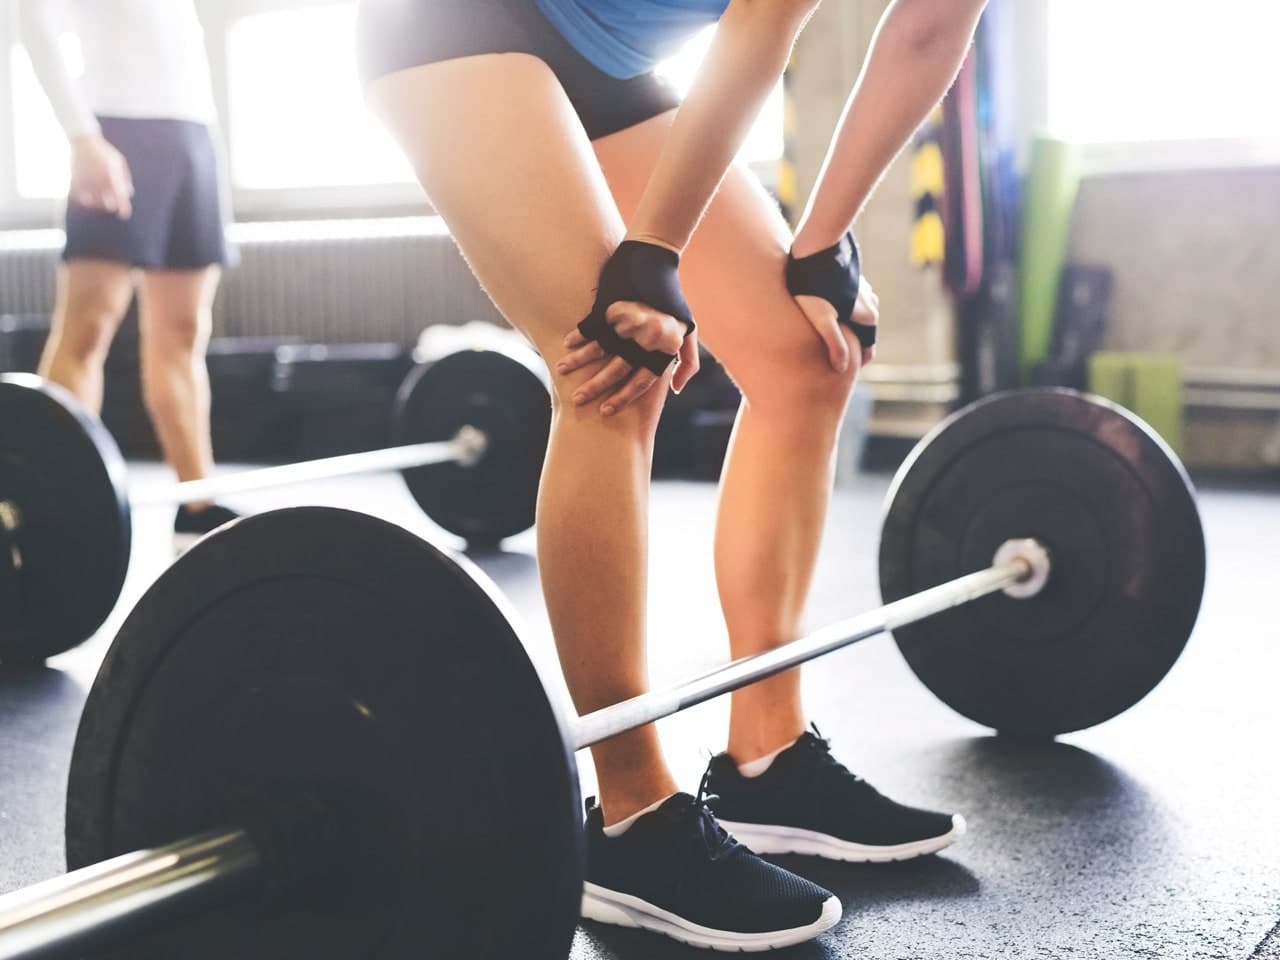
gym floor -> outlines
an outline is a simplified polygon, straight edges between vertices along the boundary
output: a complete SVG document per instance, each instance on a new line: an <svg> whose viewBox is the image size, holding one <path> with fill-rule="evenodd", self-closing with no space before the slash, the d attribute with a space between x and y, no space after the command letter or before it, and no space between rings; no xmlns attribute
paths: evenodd
<svg viewBox="0 0 1280 960"><path fill-rule="evenodd" d="M1201 621L1182 659L1155 692L1125 715L1092 730L1042 744L1007 742L953 714L915 680L887 637L876 638L828 657L805 675L811 714L849 765L896 798L965 813L970 834L941 856L886 866L849 866L788 857L786 865L837 892L846 907L842 924L820 940L784 953L793 958L1151 958L1280 959L1280 769L1276 748L1280 711L1275 692L1280 666L1280 629L1272 600L1280 529L1280 496L1268 491L1209 485L1200 490L1211 564ZM0 892L56 875L62 870L63 789L75 728L85 692L120 619L168 560L168 514L149 510L135 517L135 560L119 611L94 640L33 674L0 673ZM712 485L664 482L654 488L651 622L653 683L667 684L712 666L727 656L711 571ZM838 491L810 609L814 625L877 605L874 543L888 477L872 474ZM435 534L394 477L337 481L245 497L232 505L255 510L301 503L375 505L377 513L423 534ZM532 655L554 675L554 659L528 533L502 554L476 558L524 616ZM692 790L726 728L727 702L720 699L662 722L663 737L682 785ZM648 935L594 925L580 929L572 960L676 960L708 955ZM139 488L164 481L161 468L140 464L132 476ZM689 618L699 643L687 644ZM590 770L583 771L585 793L591 793Z"/></svg>

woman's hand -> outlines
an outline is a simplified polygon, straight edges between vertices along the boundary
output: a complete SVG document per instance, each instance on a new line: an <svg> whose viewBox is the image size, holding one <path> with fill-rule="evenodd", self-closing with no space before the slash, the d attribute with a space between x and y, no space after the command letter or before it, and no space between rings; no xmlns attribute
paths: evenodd
<svg viewBox="0 0 1280 960"><path fill-rule="evenodd" d="M574 391L573 402L580 406L605 397L601 410L605 416L613 415L636 401L665 377L645 368L637 368L623 358L609 355L597 341L587 339L576 328L564 340L568 352L556 364L557 373L565 375L605 360L600 370ZM699 369L699 360L696 331L689 332L683 321L639 302L621 301L610 304L604 315L614 333L648 351L677 356L672 386L678 394Z"/></svg>
<svg viewBox="0 0 1280 960"><path fill-rule="evenodd" d="M70 200L81 207L113 213L121 220L129 220L132 214L132 200L134 189L128 164L124 156L101 135L78 136L72 143L72 165Z"/></svg>
<svg viewBox="0 0 1280 960"><path fill-rule="evenodd" d="M850 362L857 362L856 371L872 362L875 356L875 346L863 347L854 336L852 332L837 321L836 309L825 298L809 295L797 295L794 299L825 346L831 367L838 372L848 371ZM863 277L859 286L857 299L852 316L854 322L873 326L879 323L879 300L869 281Z"/></svg>

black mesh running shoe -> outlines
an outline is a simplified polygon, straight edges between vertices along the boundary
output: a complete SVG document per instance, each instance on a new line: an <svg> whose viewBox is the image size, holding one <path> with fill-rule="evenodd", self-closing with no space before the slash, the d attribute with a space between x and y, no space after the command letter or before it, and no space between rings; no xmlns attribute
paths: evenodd
<svg viewBox="0 0 1280 960"><path fill-rule="evenodd" d="M178 508L174 525L174 546L176 555L182 554L203 536L224 525L239 518L239 514L225 507L215 504L197 511L184 504Z"/></svg>
<svg viewBox="0 0 1280 960"><path fill-rule="evenodd" d="M842 915L840 901L827 890L765 861L737 842L715 821L700 790L699 798L677 793L656 810L641 817L622 835L612 839L604 834L602 811L591 799L587 802L588 874L582 904L582 917L599 922L650 930L698 947L727 951L753 952L783 947L810 940L835 925Z"/></svg>
<svg viewBox="0 0 1280 960"><path fill-rule="evenodd" d="M888 798L839 763L831 754L829 743L813 729L779 754L760 777L743 777L733 759L725 753L713 757L707 770L708 790L718 795L712 807L724 828L755 851L764 854L794 853L853 862L875 862L903 860L934 853L948 846L965 833L965 821L960 815L937 813L902 805Z"/></svg>

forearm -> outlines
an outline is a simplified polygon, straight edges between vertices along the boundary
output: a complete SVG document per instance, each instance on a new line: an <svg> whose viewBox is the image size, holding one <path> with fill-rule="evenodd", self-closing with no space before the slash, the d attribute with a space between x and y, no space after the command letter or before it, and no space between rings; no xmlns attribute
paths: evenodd
<svg viewBox="0 0 1280 960"><path fill-rule="evenodd" d="M100 134L100 127L79 84L69 71L58 42L58 27L54 14L55 0L18 0L19 28L21 39L28 52L36 75L52 106L58 120L69 140Z"/></svg>
<svg viewBox="0 0 1280 960"><path fill-rule="evenodd" d="M895 0L880 21L860 76L847 103L798 230L793 250L798 257L831 247L850 226L888 166L950 86L966 54L986 0Z"/></svg>
<svg viewBox="0 0 1280 960"><path fill-rule="evenodd" d="M783 73L793 42L818 0L734 0L722 17L712 45L690 93L680 107L667 140L628 231L628 237L682 251L753 124L761 106Z"/></svg>

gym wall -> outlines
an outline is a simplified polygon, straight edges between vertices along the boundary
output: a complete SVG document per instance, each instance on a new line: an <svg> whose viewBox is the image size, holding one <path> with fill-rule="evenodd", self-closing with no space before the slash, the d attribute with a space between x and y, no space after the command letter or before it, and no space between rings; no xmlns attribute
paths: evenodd
<svg viewBox="0 0 1280 960"><path fill-rule="evenodd" d="M1176 354L1185 365L1186 459L1190 465L1255 468L1280 466L1280 249L1274 242L1275 211L1280 210L1280 169L1272 167L1091 176L1081 185L1070 235L1069 260L1107 265L1114 272L1114 293L1106 331L1108 349Z"/></svg>

